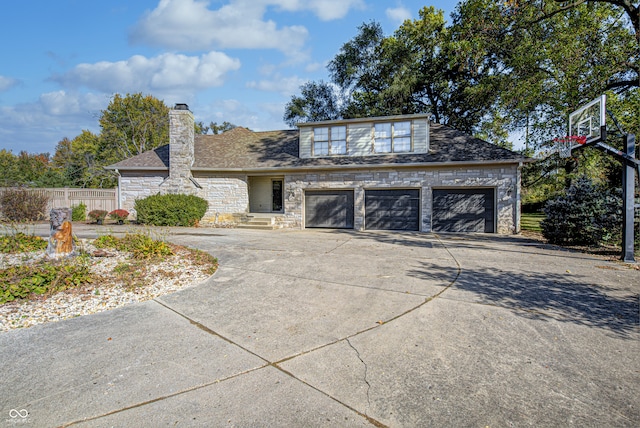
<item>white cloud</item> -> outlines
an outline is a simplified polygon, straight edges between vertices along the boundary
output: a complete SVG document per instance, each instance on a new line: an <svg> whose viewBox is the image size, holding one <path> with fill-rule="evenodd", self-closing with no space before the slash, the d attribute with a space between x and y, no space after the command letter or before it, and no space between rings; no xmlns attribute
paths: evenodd
<svg viewBox="0 0 640 428"><path fill-rule="evenodd" d="M391 20L398 24L402 24L406 20L412 17L411 13L406 7L399 6L395 8L388 8L385 12L387 17Z"/></svg>
<svg viewBox="0 0 640 428"><path fill-rule="evenodd" d="M0 92L6 91L17 85L20 82L16 79L0 75Z"/></svg>
<svg viewBox="0 0 640 428"><path fill-rule="evenodd" d="M246 86L249 88L270 92L278 92L285 96L290 96L298 92L299 92L299 87L307 81L296 76L286 77L282 77L277 74L271 79L267 80L253 81L247 82Z"/></svg>
<svg viewBox="0 0 640 428"><path fill-rule="evenodd" d="M150 58L138 55L132 57L125 61L111 62L104 61L92 64L80 64L70 71L51 78L66 87L77 87L82 86L107 93L120 92L147 92L159 94L169 94L178 91L188 94L192 94L199 90L222 85L226 74L240 68L240 61L218 52L212 52L199 56L191 56L169 53Z"/></svg>
<svg viewBox="0 0 640 428"><path fill-rule="evenodd" d="M350 10L355 8L360 9L364 8L364 2L360 0L277 0L263 0L264 3L278 6L284 10L291 11L310 10L316 14L321 20L326 21L344 18Z"/></svg>
<svg viewBox="0 0 640 428"><path fill-rule="evenodd" d="M81 133L82 129L88 129L97 132L99 112L109 104L109 97L103 94L82 94L73 92L57 91L43 94L34 102L18 104L14 106L0 107L0 146L7 149L17 152L24 150L31 153L54 152L56 144L64 137L73 138Z"/></svg>
<svg viewBox="0 0 640 428"><path fill-rule="evenodd" d="M210 2L201 0L161 0L155 9L146 13L131 31L130 40L135 43L141 43L173 49L190 50L203 50L232 48L255 49L261 48L278 49L285 53L296 52L304 45L308 32L303 26L290 26L279 28L274 21L264 19L266 7L270 2L260 0L256 1L236 0L214 11L208 8Z"/></svg>
<svg viewBox="0 0 640 428"><path fill-rule="evenodd" d="M313 62L315 63L310 63L305 66L304 71L310 73L312 73L319 70L320 69L325 66L325 64L317 62Z"/></svg>

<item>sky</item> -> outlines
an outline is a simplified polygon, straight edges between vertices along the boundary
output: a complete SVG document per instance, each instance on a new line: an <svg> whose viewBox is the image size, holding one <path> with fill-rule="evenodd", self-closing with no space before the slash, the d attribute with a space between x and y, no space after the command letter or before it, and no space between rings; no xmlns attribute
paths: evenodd
<svg viewBox="0 0 640 428"><path fill-rule="evenodd" d="M282 119L285 105L306 81L330 80L325 66L356 33L361 23L378 21L388 36L406 19L416 19L422 6L433 6L444 11L447 20L458 2L454 0L191 0L18 0L2 0L0 24L0 149L54 154L57 143L64 138L72 139L86 129L99 134L98 119L113 95L142 92L163 100L170 107L177 103L187 103L197 120L205 123L226 121L258 131L289 129Z"/></svg>

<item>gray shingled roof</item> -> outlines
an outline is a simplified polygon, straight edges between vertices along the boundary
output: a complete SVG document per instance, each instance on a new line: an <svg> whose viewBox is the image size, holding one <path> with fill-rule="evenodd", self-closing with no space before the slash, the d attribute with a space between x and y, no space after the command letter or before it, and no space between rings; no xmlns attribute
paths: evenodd
<svg viewBox="0 0 640 428"><path fill-rule="evenodd" d="M240 127L217 135L195 135L195 153L194 170L248 170L281 168L288 169L323 167L348 167L413 164L487 162L511 163L526 162L527 158L517 153L494 145L439 124L430 124L430 151L426 154L398 154L352 157L347 156L301 159L298 154L298 130L255 132ZM108 167L110 169L133 170L167 169L169 164L169 155L168 144L117 163Z"/></svg>

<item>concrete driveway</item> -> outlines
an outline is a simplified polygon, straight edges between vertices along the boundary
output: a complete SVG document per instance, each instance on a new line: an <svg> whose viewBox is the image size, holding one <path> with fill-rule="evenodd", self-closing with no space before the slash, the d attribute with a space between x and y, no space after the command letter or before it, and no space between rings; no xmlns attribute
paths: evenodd
<svg viewBox="0 0 640 428"><path fill-rule="evenodd" d="M640 426L640 271L575 252L564 251L519 238L482 235L443 235L383 232L301 231L252 231L225 229L172 229L170 240L212 252L220 261L220 271L204 283L152 301L76 319L0 334L0 359L2 363L0 424L42 426L79 425L93 426L435 426L501 427L506 426ZM85 227L75 233L90 237L95 231Z"/></svg>

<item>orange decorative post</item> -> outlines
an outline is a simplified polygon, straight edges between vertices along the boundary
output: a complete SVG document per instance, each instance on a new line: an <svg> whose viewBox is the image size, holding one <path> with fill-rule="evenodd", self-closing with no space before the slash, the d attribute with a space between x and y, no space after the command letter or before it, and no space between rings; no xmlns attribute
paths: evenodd
<svg viewBox="0 0 640 428"><path fill-rule="evenodd" d="M61 209L52 209L50 213L50 234L49 243L47 249L47 256L54 258L58 258L73 255L74 249L71 219L71 209L63 208Z"/></svg>

